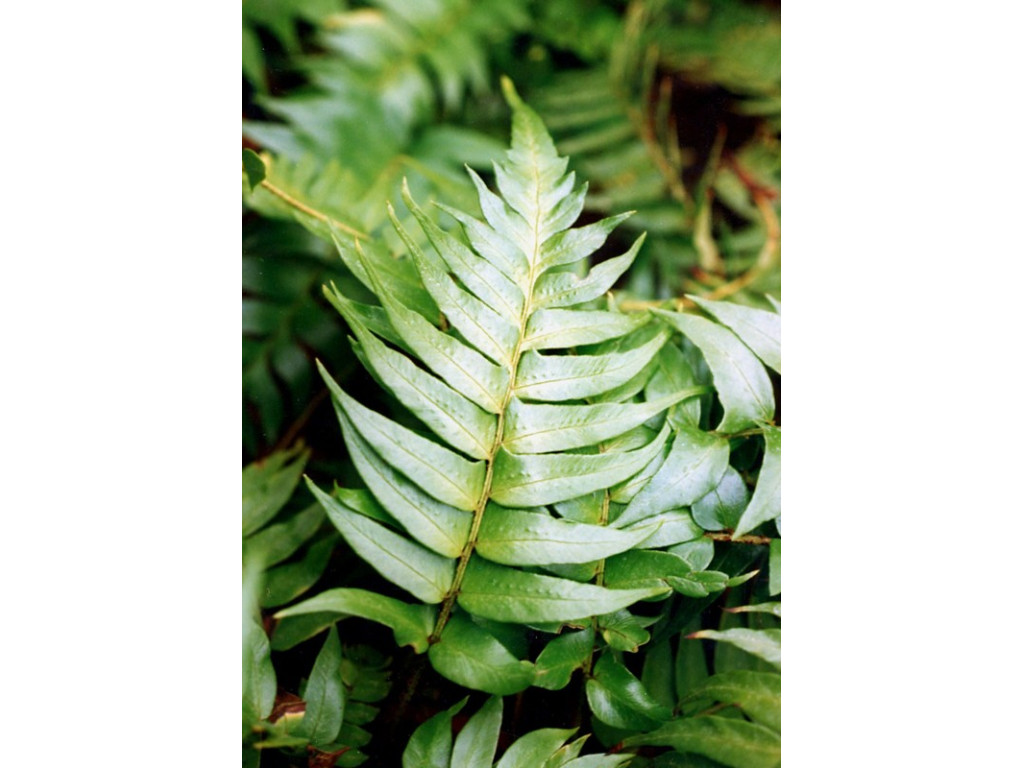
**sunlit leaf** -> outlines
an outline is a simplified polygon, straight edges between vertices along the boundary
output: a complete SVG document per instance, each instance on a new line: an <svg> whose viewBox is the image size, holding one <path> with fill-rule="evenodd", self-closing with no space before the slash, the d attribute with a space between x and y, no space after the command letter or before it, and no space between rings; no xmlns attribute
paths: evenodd
<svg viewBox="0 0 1024 768"><path fill-rule="evenodd" d="M587 455L581 454L514 454L503 448L499 452L494 463L494 477L491 490L492 499L505 506L530 507L562 501L608 486L626 479L637 473L660 451L668 436L667 426L648 445L633 451Z"/></svg>
<svg viewBox="0 0 1024 768"><path fill-rule="evenodd" d="M555 518L546 513L534 513L492 506L484 516L478 534L476 549L479 554L492 561L508 565L529 565L585 563L605 558L629 549L649 537L649 530L621 531L609 527L572 522Z"/></svg>
<svg viewBox="0 0 1024 768"><path fill-rule="evenodd" d="M331 521L354 550L383 576L428 604L440 602L450 587L454 576L455 564L453 560L440 556L344 506L310 482L310 489L328 512Z"/></svg>
<svg viewBox="0 0 1024 768"><path fill-rule="evenodd" d="M695 296L688 296L692 301L734 332L765 364L781 374L781 314L723 301L707 301Z"/></svg>
<svg viewBox="0 0 1024 768"><path fill-rule="evenodd" d="M755 426L759 422L769 421L774 417L775 403L770 381L762 363L730 330L695 315L653 310L680 331L698 347L704 355L711 370L717 392L724 408L723 418L716 428L719 432L732 432Z"/></svg>
<svg viewBox="0 0 1024 768"><path fill-rule="evenodd" d="M680 391L660 399L644 403L621 403L566 405L526 403L514 398L509 402L502 444L510 451L516 453L541 453L579 448L618 436L642 424L679 401L701 393L695 389Z"/></svg>
<svg viewBox="0 0 1024 768"><path fill-rule="evenodd" d="M707 629L694 633L688 636L693 639L708 639L727 643L762 659L778 668L781 664L781 630L769 629L758 630L743 628L732 628L720 631Z"/></svg>
<svg viewBox="0 0 1024 768"><path fill-rule="evenodd" d="M717 486L728 465L729 455L728 441L690 427L682 427L677 431L668 457L645 487L637 493L623 512L614 522L615 527L621 527L671 509L692 504Z"/></svg>

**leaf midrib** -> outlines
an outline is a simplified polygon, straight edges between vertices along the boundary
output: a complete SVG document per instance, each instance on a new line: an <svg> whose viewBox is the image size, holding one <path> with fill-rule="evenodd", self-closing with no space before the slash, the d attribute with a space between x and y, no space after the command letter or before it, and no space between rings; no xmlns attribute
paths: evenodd
<svg viewBox="0 0 1024 768"><path fill-rule="evenodd" d="M541 185L538 159L539 155L535 134L531 128L528 136L532 171L534 179L533 190L534 201L533 246L528 257L529 267L523 305L519 320L516 343L509 362L509 379L498 411L495 437L487 458L484 483L474 514L469 536L458 562L451 588L444 598L435 628L428 641L432 644L439 640L461 588L467 567L475 549L480 527L491 493L495 460L503 443L506 411L516 388L517 372L523 350L527 323L534 310L534 291L540 259L540 229L541 207L540 203Z"/></svg>

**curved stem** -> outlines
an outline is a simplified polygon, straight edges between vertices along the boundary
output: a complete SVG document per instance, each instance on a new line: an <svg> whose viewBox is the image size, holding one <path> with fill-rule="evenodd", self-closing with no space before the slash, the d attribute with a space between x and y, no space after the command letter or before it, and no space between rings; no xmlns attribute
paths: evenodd
<svg viewBox="0 0 1024 768"><path fill-rule="evenodd" d="M265 179L259 185L293 208L324 223L332 225L338 229L360 239L369 239L369 235L334 219L304 204Z"/></svg>
<svg viewBox="0 0 1024 768"><path fill-rule="evenodd" d="M594 642L590 648L585 662L582 668L584 681L590 675L593 663L593 658L596 648L596 644L599 631L598 616L591 617L594 636ZM610 490L605 490L598 525L604 526L608 524L611 497ZM606 559L602 558L597 565L594 583L598 586L603 586Z"/></svg>

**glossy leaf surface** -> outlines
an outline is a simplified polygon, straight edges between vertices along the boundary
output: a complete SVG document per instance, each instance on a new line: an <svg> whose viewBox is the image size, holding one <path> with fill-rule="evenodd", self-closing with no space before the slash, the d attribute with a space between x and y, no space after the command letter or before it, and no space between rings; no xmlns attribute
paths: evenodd
<svg viewBox="0 0 1024 768"><path fill-rule="evenodd" d="M671 509L692 504L718 485L728 465L729 455L728 441L687 426L677 430L669 455L653 477L632 499L624 511L614 522L615 527L621 527Z"/></svg>
<svg viewBox="0 0 1024 768"><path fill-rule="evenodd" d="M729 302L719 301L707 301L695 296L688 296L691 300L731 330L769 367L781 374L781 317L779 313L761 310Z"/></svg>
<svg viewBox="0 0 1024 768"><path fill-rule="evenodd" d="M778 668L781 664L781 634L780 630L768 629L758 630L743 628L732 628L720 631L716 630L703 630L689 636L695 639L709 639L727 643L758 657Z"/></svg>
<svg viewBox="0 0 1024 768"><path fill-rule="evenodd" d="M460 685L498 695L517 693L532 684L534 677L534 667L530 662L517 659L495 638L464 615L453 615L445 627L439 641L430 647L429 657L435 669L444 676Z"/></svg>
<svg viewBox="0 0 1024 768"><path fill-rule="evenodd" d="M537 658L536 663L536 686L551 690L560 690L568 684L574 670L583 666L593 648L594 642L594 631L590 626L583 630L567 632L550 641Z"/></svg>
<svg viewBox="0 0 1024 768"><path fill-rule="evenodd" d="M594 715L604 722L615 727L632 730L650 730L671 716L670 709L662 706L650 696L640 681L609 655L602 656L595 666L593 678L586 682L586 695Z"/></svg>
<svg viewBox="0 0 1024 768"><path fill-rule="evenodd" d="M511 509L491 508L484 516L478 535L476 548L479 554L491 561L508 565L530 565L586 563L614 555L631 548L649 537L650 530L620 531L609 527L572 522L555 518L546 513L534 513Z"/></svg>
<svg viewBox="0 0 1024 768"><path fill-rule="evenodd" d="M714 378L715 386L724 409L724 414L716 429L722 432L733 432L756 426L758 422L770 421L774 417L775 403L770 381L762 363L730 330L698 316L654 310L659 315L690 339L703 353Z"/></svg>
<svg viewBox="0 0 1024 768"><path fill-rule="evenodd" d="M383 576L427 603L439 603L450 587L454 574L454 562L419 545L346 507L310 483L310 489L328 512L332 522L353 549Z"/></svg>
<svg viewBox="0 0 1024 768"><path fill-rule="evenodd" d="M330 613L339 614L338 619L355 616L371 620L386 625L394 631L396 642L400 645L411 645L418 652L426 651L428 644L427 640L433 627L435 609L425 605L409 605L393 598L359 589L345 588L335 588L321 593L314 597L276 613L274 617L281 618L306 614Z"/></svg>
<svg viewBox="0 0 1024 768"><path fill-rule="evenodd" d="M487 700L477 713L473 715L460 732L455 741L452 753L451 765L463 768L491 768L497 747L503 711L501 698L496 696Z"/></svg>
<svg viewBox="0 0 1024 768"><path fill-rule="evenodd" d="M781 740L777 733L760 725L721 716L710 715L700 717L676 719L662 725L652 732L626 739L625 746L655 745L671 747L681 752L691 752L708 757L732 768L775 768L781 764Z"/></svg>
<svg viewBox="0 0 1024 768"><path fill-rule="evenodd" d="M473 559L468 566L458 601L463 608L477 615L501 621L513 621L524 623L573 620L606 613L623 608L639 600L668 591L656 586L646 589L612 589L529 573L489 563L481 559Z"/></svg>

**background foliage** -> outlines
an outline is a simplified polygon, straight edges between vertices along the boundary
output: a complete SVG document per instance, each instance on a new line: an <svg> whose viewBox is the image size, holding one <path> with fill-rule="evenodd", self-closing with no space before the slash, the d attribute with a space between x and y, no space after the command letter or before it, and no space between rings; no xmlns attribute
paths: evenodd
<svg viewBox="0 0 1024 768"><path fill-rule="evenodd" d="M246 0L243 4L243 143L260 154L266 178L259 184L253 166L243 179L243 552L245 568L243 756L251 765L455 765L462 734L486 731L504 765L550 765L769 766L777 763L781 538L764 479L777 476L778 431L721 428L733 400L705 346L690 341L693 321L734 331L760 357L774 408L761 417L778 427L781 364L745 335L735 319L684 296L728 301L774 314L779 289L780 31L776 2L427 1ZM665 420L668 430L722 431L725 461L712 493L685 503L686 535L609 559L613 586L650 589L643 570L672 587L668 598L604 612L590 625L557 634L533 621L521 628L455 611L466 632L483 632L512 659L546 669L548 684L497 690L438 674L435 663L402 643L416 632L384 629L347 604L341 625L338 610L281 610L351 589L392 600L408 598L339 530L300 480L303 472L330 498L388 526L387 511L372 509L315 362L360 403L406 427L419 428L406 409L367 373L347 337L368 338L340 315L320 286L334 284L334 303L374 306L382 297L353 266L368 258L388 291L428 316L439 308L409 271L410 250L428 249L429 223L460 236L456 221L429 203L438 201L480 219L482 212L465 163L494 188L493 166L508 146L509 110L498 83L504 73L538 113L577 179L590 184L578 226L634 209L587 261L592 267L626 251L646 232L635 260L599 308L628 317L659 308L678 333L659 351L638 391L619 393L619 401L649 402L691 386L706 386L695 407L675 406ZM365 257L341 259L331 237L358 247ZM386 339L387 323L371 311L361 319ZM574 565L561 564L559 578L587 580ZM515 758L532 736L542 757ZM570 645L581 636L591 651L578 658ZM507 695L504 702L466 689Z"/></svg>

